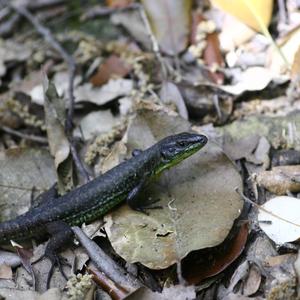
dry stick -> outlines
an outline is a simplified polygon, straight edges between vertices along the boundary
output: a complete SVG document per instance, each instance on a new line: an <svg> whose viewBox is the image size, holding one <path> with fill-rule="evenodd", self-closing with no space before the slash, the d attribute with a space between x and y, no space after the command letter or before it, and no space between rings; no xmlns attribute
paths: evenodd
<svg viewBox="0 0 300 300"><path fill-rule="evenodd" d="M48 144L48 140L45 138L33 135L25 134L17 131L5 126L0 126L0 130L7 133L18 137L21 138L44 144Z"/></svg>
<svg viewBox="0 0 300 300"><path fill-rule="evenodd" d="M134 278L130 273L128 273L120 266L109 256L77 226L73 226L72 229L80 243L86 250L94 264L99 269L120 286L126 290L129 294L135 291L142 286L138 279Z"/></svg>
<svg viewBox="0 0 300 300"><path fill-rule="evenodd" d="M73 143L73 140L71 136L72 126L73 128L72 120L73 118L75 97L74 96L74 81L75 77L76 65L74 58L66 52L64 48L56 41L49 29L42 25L36 17L26 8L21 6L10 4L13 9L28 20L34 26L38 33L42 35L46 42L54 48L61 56L68 66L69 77L68 92L69 103L69 107L67 115L66 126L65 130L70 144L70 148L72 156L78 170L82 174L86 181L86 182L90 180L90 177L84 166L81 161Z"/></svg>

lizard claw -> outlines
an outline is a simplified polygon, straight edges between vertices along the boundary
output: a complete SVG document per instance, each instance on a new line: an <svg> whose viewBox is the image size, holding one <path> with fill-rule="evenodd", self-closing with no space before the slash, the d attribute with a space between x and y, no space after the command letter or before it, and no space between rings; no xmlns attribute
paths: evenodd
<svg viewBox="0 0 300 300"><path fill-rule="evenodd" d="M63 269L63 266L67 266L71 268L71 264L63 257L60 255L51 253L49 256L49 254L45 254L45 258L46 257L50 260L51 264L51 267L48 274L47 279L47 289L51 288L50 287L50 283L54 270L55 266L57 266L60 272L65 279L68 280L68 277Z"/></svg>

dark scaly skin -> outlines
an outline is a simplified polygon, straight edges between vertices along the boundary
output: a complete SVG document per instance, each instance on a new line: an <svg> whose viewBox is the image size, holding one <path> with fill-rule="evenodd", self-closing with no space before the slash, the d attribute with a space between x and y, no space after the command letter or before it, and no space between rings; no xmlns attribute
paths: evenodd
<svg viewBox="0 0 300 300"><path fill-rule="evenodd" d="M41 204L38 207L32 208L26 213L12 220L6 222L0 223L0 243L7 242L10 240L22 240L34 237L42 236L47 233L46 225L56 221L63 221L72 226L90 222L104 215L114 207L123 201L127 199L128 195L138 186L161 173L165 169L170 168L202 148L207 143L207 138L202 135L187 133L183 133L176 135L167 137L146 150L139 152L133 157L86 184L77 188L63 196L51 200ZM131 207L138 208L133 206L128 202Z"/></svg>

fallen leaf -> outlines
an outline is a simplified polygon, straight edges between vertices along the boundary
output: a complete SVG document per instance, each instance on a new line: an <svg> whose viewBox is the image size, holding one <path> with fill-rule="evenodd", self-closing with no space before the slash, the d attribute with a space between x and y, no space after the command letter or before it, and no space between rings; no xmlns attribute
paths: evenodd
<svg viewBox="0 0 300 300"><path fill-rule="evenodd" d="M260 286L262 278L261 272L260 271L256 264L252 264L250 267L248 275L244 283L243 290L243 295L248 296L250 296L256 293L258 290Z"/></svg>
<svg viewBox="0 0 300 300"><path fill-rule="evenodd" d="M235 55L235 49L238 47L244 45L248 41L255 36L256 32L252 29L231 15L225 14L221 26L221 32L219 33L220 45L222 50L226 53L232 50ZM231 66L232 64L227 60L228 65Z"/></svg>
<svg viewBox="0 0 300 300"><path fill-rule="evenodd" d="M237 0L233 2L224 0L212 0L212 3L216 6L239 19L243 22L257 31L262 31L261 26L257 19L259 19L267 28L271 19L273 8L273 1L271 0L259 1L261 0ZM253 8L252 12L247 3Z"/></svg>
<svg viewBox="0 0 300 300"><path fill-rule="evenodd" d="M141 17L140 12L140 11L136 9L134 10L118 11L111 15L110 19L113 24L116 25L120 25L124 27L131 35L134 39L142 45L148 50L153 50L153 46L146 28L144 23Z"/></svg>
<svg viewBox="0 0 300 300"><path fill-rule="evenodd" d="M86 101L100 106L119 97L130 96L133 88L133 81L129 79L110 79L109 82L102 86L97 88L97 87L94 88L91 83L86 83L77 87L74 92L75 97L77 102Z"/></svg>
<svg viewBox="0 0 300 300"><path fill-rule="evenodd" d="M205 279L216 275L223 271L237 259L240 255L244 249L245 245L247 241L248 233L248 224L245 223L231 240L225 241L222 245L218 246L213 249L209 249L205 252L199 251L199 253L193 252L183 260L182 265L182 274L185 279L190 284L198 284Z"/></svg>
<svg viewBox="0 0 300 300"><path fill-rule="evenodd" d="M0 265L2 265L4 264L11 267L16 267L21 264L21 262L20 257L16 254L11 252L0 250Z"/></svg>
<svg viewBox="0 0 300 300"><path fill-rule="evenodd" d="M104 61L98 68L98 69L94 75L90 78L90 82L95 86L100 86L106 83L112 78L119 77L123 77L129 73L131 68L119 57L115 55L112 55Z"/></svg>
<svg viewBox="0 0 300 300"><path fill-rule="evenodd" d="M55 171L52 157L48 151L43 149L38 149L17 148L13 149L10 149L4 152L0 153L0 192L1 214L1 219L4 220L12 219L21 214L27 211L31 203L31 198L34 187L40 194L52 186L56 179Z"/></svg>
<svg viewBox="0 0 300 300"><path fill-rule="evenodd" d="M188 119L188 114L186 106L181 94L179 90L175 84L171 82L167 81L164 81L161 88L160 93L160 97L163 103L169 104L173 102L176 106L180 116L184 118L184 119Z"/></svg>
<svg viewBox="0 0 300 300"><path fill-rule="evenodd" d="M270 152L271 147L270 143L268 141L265 137L261 137L259 140L258 144L253 154L253 155L247 157L247 160L252 162L256 164L263 164L263 168L266 169L269 167L270 163L269 150Z"/></svg>
<svg viewBox="0 0 300 300"><path fill-rule="evenodd" d="M159 44L161 51L169 55L176 55L186 49L189 37L191 17L191 10L192 0L163 0L159 1L143 0L142 1L151 25L152 30Z"/></svg>
<svg viewBox="0 0 300 300"><path fill-rule="evenodd" d="M126 204L105 217L106 222L105 229L116 252L127 261L132 263L138 261L150 268L159 269L165 268L180 260L193 250L216 246L224 240L232 226L234 219L238 217L242 206L242 201L234 190L237 186L241 188L241 179L235 168L219 147L211 142L204 149L162 175L160 180L145 190L145 198L159 199L163 209L157 210L152 210L149 216L133 211ZM129 154L134 149L144 149L163 137L181 131L188 131L190 127L189 123L178 117L170 116L161 111L142 110L129 127L127 145Z"/></svg>
<svg viewBox="0 0 300 300"><path fill-rule="evenodd" d="M11 267L5 264L1 264L0 267L0 279L13 279L13 275Z"/></svg>
<svg viewBox="0 0 300 300"><path fill-rule="evenodd" d="M274 74L269 70L263 67L250 67L242 73L240 75L237 83L230 85L221 85L220 88L225 91L231 94L236 95L241 95L243 92L248 91L258 91L262 90L267 87L269 83L273 80L274 76Z"/></svg>
<svg viewBox="0 0 300 300"><path fill-rule="evenodd" d="M267 171L263 171L254 176L255 181L261 186L262 186L271 192L277 195L283 195L289 192L300 192L300 165L290 166L281 166L273 167L272 170Z"/></svg>
<svg viewBox="0 0 300 300"><path fill-rule="evenodd" d="M183 300L181 299L190 300L196 299L196 294L195 287L191 285L190 286L176 285L175 286L165 287L164 288L161 293L151 291L150 289L146 288L142 288L130 296L130 300L141 300L139 299L148 300L170 300L168 299L177 300Z"/></svg>
<svg viewBox="0 0 300 300"><path fill-rule="evenodd" d="M224 135L223 142L223 148L226 154L233 160L237 160L248 157L253 153L258 144L259 140L259 136L256 134L252 134L247 136L240 139L234 139L230 136L226 135Z"/></svg>
<svg viewBox="0 0 300 300"><path fill-rule="evenodd" d="M300 203L300 199L286 196L279 196L271 199L261 206L261 209L259 209L258 218L260 228L277 244L283 244L288 242L292 242L300 238L300 226L299 219Z"/></svg>
<svg viewBox="0 0 300 300"><path fill-rule="evenodd" d="M0 39L0 77L1 77L6 74L6 65L7 63L16 62L24 62L29 58L32 53L32 50L27 43L17 43L12 40L14 39L8 39L6 40Z"/></svg>
<svg viewBox="0 0 300 300"><path fill-rule="evenodd" d="M120 117L116 116L113 115L110 111L111 110L102 110L100 111L95 111L88 114L80 120L80 122L78 128L74 131L74 135L77 136L81 137L83 136L85 140L88 140L94 137L103 133L109 132L110 130L120 122Z"/></svg>
<svg viewBox="0 0 300 300"><path fill-rule="evenodd" d="M247 137L254 134L258 134L267 138L268 140L275 149L282 148L291 148L296 150L300 150L300 138L299 134L300 114L295 111L283 116L279 116L273 117L260 115L250 116L233 122L227 125L220 127L216 127L217 133L223 135L227 134L234 140L236 140Z"/></svg>
<svg viewBox="0 0 300 300"><path fill-rule="evenodd" d="M70 151L70 147L69 142L66 136L64 127L66 119L65 102L58 94L54 84L50 80L49 82L45 75L44 82L44 102L45 118L47 134L49 143L50 151L54 158L55 166L57 172L58 184L58 190L61 195L68 191L74 186L73 179L73 168L72 157Z"/></svg>

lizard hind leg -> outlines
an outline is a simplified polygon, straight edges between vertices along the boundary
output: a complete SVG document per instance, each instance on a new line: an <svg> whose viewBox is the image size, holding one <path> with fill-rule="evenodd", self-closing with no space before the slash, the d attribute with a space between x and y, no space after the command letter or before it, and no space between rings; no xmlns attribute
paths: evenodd
<svg viewBox="0 0 300 300"><path fill-rule="evenodd" d="M72 242L74 234L70 226L66 223L62 221L54 221L46 225L46 229L49 234L51 234L51 237L46 247L44 257L47 257L51 262L51 267L48 274L47 281L47 289L49 289L50 285L51 278L53 274L55 265L59 268L59 270L63 276L66 280L68 279L63 269L63 265L67 265L71 267L69 263L61 256L57 253Z"/></svg>

